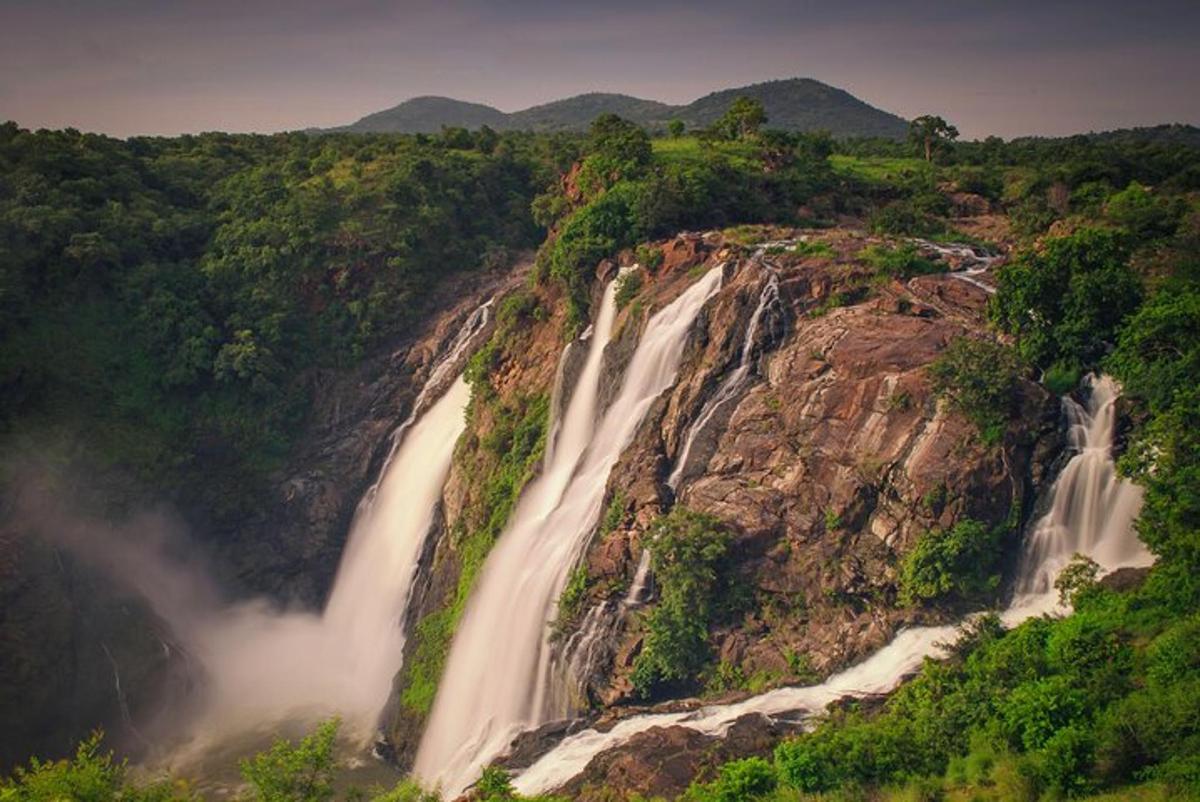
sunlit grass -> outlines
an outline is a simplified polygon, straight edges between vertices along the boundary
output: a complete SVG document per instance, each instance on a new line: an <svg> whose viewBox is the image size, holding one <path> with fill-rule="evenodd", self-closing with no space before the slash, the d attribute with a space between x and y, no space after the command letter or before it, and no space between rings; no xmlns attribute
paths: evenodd
<svg viewBox="0 0 1200 802"><path fill-rule="evenodd" d="M890 157L861 157L842 155L831 155L830 163L835 172L854 177L873 183L893 183L915 176L922 175L934 169L931 165L918 158Z"/></svg>

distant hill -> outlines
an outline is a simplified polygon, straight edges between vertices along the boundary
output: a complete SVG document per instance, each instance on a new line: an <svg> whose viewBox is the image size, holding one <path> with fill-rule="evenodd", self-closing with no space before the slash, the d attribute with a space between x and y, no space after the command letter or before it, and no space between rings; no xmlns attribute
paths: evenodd
<svg viewBox="0 0 1200 802"><path fill-rule="evenodd" d="M663 125L677 113L675 107L656 101L642 99L622 94L602 93L588 93L536 106L508 115L507 127L516 130L551 131L558 130L585 130L597 116L605 113L614 113L643 125Z"/></svg>
<svg viewBox="0 0 1200 802"><path fill-rule="evenodd" d="M795 78L768 82L714 92L682 107L620 94L590 92L508 114L486 105L433 96L417 97L333 131L433 133L445 126L477 128L485 124L497 130L582 131L600 114L612 112L650 128L664 128L669 120L678 118L691 128L704 127L720 117L736 97L744 95L761 100L769 118L768 127L799 131L827 130L836 136L877 136L902 139L907 133L906 120L878 109L841 90L812 79Z"/></svg>
<svg viewBox="0 0 1200 802"><path fill-rule="evenodd" d="M353 124L337 130L370 132L437 133L445 126L476 129L486 125L498 130L506 125L509 115L487 105L434 96L423 96L408 100L394 107L364 117Z"/></svg>
<svg viewBox="0 0 1200 802"><path fill-rule="evenodd" d="M771 81L709 94L678 110L676 115L692 127L707 126L720 117L736 98L743 95L760 100L766 109L770 127L799 131L826 130L836 136L875 136L899 139L907 137L908 123L904 119L871 106L843 90L811 79L791 79Z"/></svg>

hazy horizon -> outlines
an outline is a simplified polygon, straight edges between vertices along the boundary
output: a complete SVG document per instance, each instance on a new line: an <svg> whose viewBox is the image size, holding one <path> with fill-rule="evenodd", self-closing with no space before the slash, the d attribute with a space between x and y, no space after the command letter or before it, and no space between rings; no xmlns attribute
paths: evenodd
<svg viewBox="0 0 1200 802"><path fill-rule="evenodd" d="M843 89L875 107L909 118L925 113L939 113L957 125L964 137L1058 135L1164 123L1200 123L1200 57L1193 43L1200 32L1200 3L1154 0L1134 7L1112 0L1083 4L1066 0L996 5L935 0L846 4L749 0L732 9L712 1L643 3L615 0L602 7L523 0L506 3L359 0L333 5L312 0L215 0L205 3L117 0L107 3L7 0L0 3L0 117L34 129L72 127L122 136L223 130L268 132L343 125L416 96L439 95L513 111L588 91L616 92L680 105L712 91L781 78L810 77Z"/></svg>

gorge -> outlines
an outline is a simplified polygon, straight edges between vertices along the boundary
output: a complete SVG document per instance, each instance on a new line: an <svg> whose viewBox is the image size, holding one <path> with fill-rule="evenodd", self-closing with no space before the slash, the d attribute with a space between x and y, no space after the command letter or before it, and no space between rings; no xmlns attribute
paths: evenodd
<svg viewBox="0 0 1200 802"><path fill-rule="evenodd" d="M653 140L629 122L602 118L581 141L515 133L309 138L129 144L154 203L178 203L170 274L79 275L76 339L112 371L79 370L70 350L38 347L49 306L12 324L0 378L17 390L0 513L0 631L4 760L82 752L0 782L0 797L35 775L87 766L87 728L103 723L131 794L162 776L193 778L195 793L253 797L289 770L317 790L280 792L302 802L371 793L388 800L661 799L746 802L861 790L883 800L917 792L994 800L1188 789L1197 668L1191 498L1194 289L1186 272L1195 243L1193 197L1163 176L1184 155L1146 150L1109 160L1132 173L1108 194L1079 177L1069 200L1054 182L1066 147L1102 161L1102 141L1013 146L960 143L928 162L891 142L841 142L789 132ZM225 164L229 175L209 189L182 174L174 148ZM0 146L54 148L56 134L3 131ZM85 254L83 234L46 252ZM101 145L62 137L63 153ZM276 147L269 170L242 171ZM46 291L31 272L21 300ZM1047 182L1010 199L1032 174Z"/></svg>

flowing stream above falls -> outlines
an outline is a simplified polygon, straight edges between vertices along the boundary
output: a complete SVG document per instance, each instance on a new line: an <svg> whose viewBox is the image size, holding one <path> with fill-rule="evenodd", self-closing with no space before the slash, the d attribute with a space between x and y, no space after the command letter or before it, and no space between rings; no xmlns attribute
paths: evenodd
<svg viewBox="0 0 1200 802"><path fill-rule="evenodd" d="M1088 378L1086 407L1067 397L1062 402L1073 454L1050 489L1049 510L1032 525L1018 569L1013 601L1000 617L1011 627L1032 616L1061 611L1052 578L1077 553L1086 554L1108 571L1122 566L1151 564L1151 556L1135 535L1133 524L1142 503L1140 489L1116 475L1111 451L1118 389L1109 377ZM570 735L514 779L517 791L529 795L550 792L580 774L595 755L623 744L652 727L682 726L708 735L723 735L736 720L745 715L808 717L821 713L827 704L845 696L866 696L890 692L906 676L917 670L925 658L941 656L958 631L957 625L930 627L914 627L901 631L888 645L865 660L814 686L781 688L729 705L713 705L692 711L641 715L624 719L605 732L589 729Z"/></svg>

